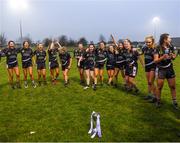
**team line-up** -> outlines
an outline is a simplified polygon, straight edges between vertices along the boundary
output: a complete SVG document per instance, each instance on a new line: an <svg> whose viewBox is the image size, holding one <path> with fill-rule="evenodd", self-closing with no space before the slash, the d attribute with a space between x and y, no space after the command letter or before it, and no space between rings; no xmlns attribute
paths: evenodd
<svg viewBox="0 0 180 143"><path fill-rule="evenodd" d="M169 34L165 33L160 36L158 45L155 44L154 36L147 36L145 39L145 44L142 48L142 52L140 52L135 48L133 46L130 40L126 39L117 43L112 35L111 35L113 43L107 46L104 41L100 41L97 48L93 43L89 44L87 48L84 48L83 43L79 42L78 44L78 48L74 50L74 56L77 60L77 67L79 71L80 77L80 84L85 85L84 88L86 90L92 86L93 90L97 90L97 86L98 82L103 86L104 69L105 65L107 70L108 76L108 85L117 87L118 81L118 76L120 72L123 79L123 83L124 87L128 92L133 91L136 93L140 92L135 83L135 78L137 74L138 68L138 59L145 70L147 82L148 90L148 94L145 98L145 100L149 100L154 103L157 107L161 107L161 92L164 84L164 80L167 79L170 90L171 91L173 107L178 110L178 106L176 98L176 91L175 74L172 61L176 58L175 48L171 43L171 38ZM47 51L45 49L42 43L37 44L37 47L35 51L32 50L29 41L24 41L22 47L16 47L14 40L8 42L8 47L0 50L0 57L6 57L6 61L9 80L10 85L13 89L17 88L21 88L20 79L20 74L18 65L18 61L17 57L19 52L21 54L21 58L24 77L24 87L28 88L27 76L29 75L32 82L32 86L36 89L37 85L34 80L33 72L33 68L34 56L37 67L38 78L37 79L39 87L42 83L46 85L46 67L47 53L48 55L49 64L51 79L53 84L56 84L59 73L59 65L61 65L63 75L64 79L64 83L65 87L69 85L68 73L71 67L72 63L72 59L69 53L66 48L61 46L58 42L54 41L49 44ZM15 85L13 79L13 74L15 74L17 81ZM157 85L154 84L156 78L157 80ZM60 64L58 61L58 55L60 60ZM41 76L44 79L41 82Z"/></svg>

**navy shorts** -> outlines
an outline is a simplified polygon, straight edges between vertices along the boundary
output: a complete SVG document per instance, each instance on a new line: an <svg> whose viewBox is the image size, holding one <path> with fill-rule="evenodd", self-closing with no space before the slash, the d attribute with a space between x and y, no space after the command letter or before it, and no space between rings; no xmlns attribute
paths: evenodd
<svg viewBox="0 0 180 143"><path fill-rule="evenodd" d="M25 69L31 67L32 67L32 62L30 61L26 62L22 62L22 68Z"/></svg>
<svg viewBox="0 0 180 143"><path fill-rule="evenodd" d="M175 73L173 68L171 65L171 67L163 69L161 67L158 71L158 78L161 79L168 79L175 78Z"/></svg>
<svg viewBox="0 0 180 143"><path fill-rule="evenodd" d="M49 69L54 69L59 68L59 65L57 61L51 61L53 62L49 62Z"/></svg>
<svg viewBox="0 0 180 143"><path fill-rule="evenodd" d="M124 70L125 68L125 63L123 62L121 63L117 63L115 64L115 68L118 68L120 70Z"/></svg>
<svg viewBox="0 0 180 143"><path fill-rule="evenodd" d="M131 77L135 78L137 74L138 68L138 66L134 65L131 66L127 65L126 66L125 71L125 75Z"/></svg>
<svg viewBox="0 0 180 143"><path fill-rule="evenodd" d="M145 66L145 72L155 71L156 69L156 65L155 64L151 64L153 65Z"/></svg>
<svg viewBox="0 0 180 143"><path fill-rule="evenodd" d="M18 67L18 62L16 62L12 64L7 64L7 68L10 69L15 68L13 67Z"/></svg>
<svg viewBox="0 0 180 143"><path fill-rule="evenodd" d="M112 65L108 64L107 66L106 64L106 69L109 70L114 70L115 69L115 65Z"/></svg>
<svg viewBox="0 0 180 143"><path fill-rule="evenodd" d="M46 68L46 64L44 63L37 63L37 70L47 69Z"/></svg>
<svg viewBox="0 0 180 143"><path fill-rule="evenodd" d="M95 66L95 68L100 69L104 69L104 63L96 63Z"/></svg>
<svg viewBox="0 0 180 143"><path fill-rule="evenodd" d="M94 71L94 64L92 64L88 63L90 64L84 64L84 70L89 70Z"/></svg>
<svg viewBox="0 0 180 143"><path fill-rule="evenodd" d="M64 65L66 66L60 66L62 67L62 71L66 71L64 70L69 69L68 66L69 68L69 64Z"/></svg>

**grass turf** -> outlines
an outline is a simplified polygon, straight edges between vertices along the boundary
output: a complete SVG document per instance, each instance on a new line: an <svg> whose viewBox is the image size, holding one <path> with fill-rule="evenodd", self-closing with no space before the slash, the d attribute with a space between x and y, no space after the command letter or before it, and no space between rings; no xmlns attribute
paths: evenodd
<svg viewBox="0 0 180 143"><path fill-rule="evenodd" d="M140 64L139 69L137 79L136 77L137 85L141 92L138 96L134 96L131 94L125 92L120 86L117 88L109 87L105 85L102 87L98 86L98 90L94 91L91 89L84 91L82 86L79 83L79 76L76 67L76 62L74 59L72 68L69 74L70 76L70 85L66 88L64 87L62 77L62 71L61 73L58 85L54 86L49 82L47 86L43 86L33 89L32 87L13 90L9 87L5 61L5 57L0 64L0 141L32 142L39 141L43 142L64 141L123 141L127 142L134 141L180 141L180 112L173 109L171 99L170 92L166 81L162 94L162 99L163 105L160 109L156 109L154 105L143 100L143 98L147 93L147 85L144 72ZM90 115L92 111L100 112L101 118L102 138L91 139L87 133L90 126ZM176 72L177 96L179 96L180 90L180 57L178 57L174 63ZM21 79L23 79L22 68L21 69ZM49 70L47 70L48 81L49 79ZM119 76L119 82L122 82L121 76ZM36 70L34 70L35 77L37 77ZM35 134L29 134L34 130ZM180 98L178 102L180 105Z"/></svg>

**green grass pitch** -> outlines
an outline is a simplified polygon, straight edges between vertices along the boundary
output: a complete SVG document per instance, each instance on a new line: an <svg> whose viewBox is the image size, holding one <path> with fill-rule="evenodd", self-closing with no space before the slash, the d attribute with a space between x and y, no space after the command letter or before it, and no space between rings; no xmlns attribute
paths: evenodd
<svg viewBox="0 0 180 143"><path fill-rule="evenodd" d="M84 141L82 142L91 141L125 141L123 142L132 141L173 141L180 142L180 112L173 110L170 92L166 81L162 94L162 100L163 104L160 109L156 109L154 105L143 100L143 98L147 93L147 83L145 77L145 73L140 64L138 74L136 78L137 84L140 90L140 94L137 97L127 93L122 89L120 84L118 88L109 87L105 85L102 87L98 86L97 92L90 89L84 91L82 86L79 83L79 75L76 66L76 61L73 60L72 68L69 74L70 80L70 84L66 89L63 84L62 73L61 71L58 84L54 86L50 83L50 78L49 69L47 69L47 73L48 85L35 88L34 90L31 86L27 89L19 89L13 90L9 87L6 67L5 62L5 58L2 58L0 65L0 141L32 142L39 141L43 142L68 141ZM92 111L100 112L101 118L102 138L91 139L88 133L90 125L90 115ZM177 97L180 106L180 56L174 61L174 65L176 73ZM19 61L21 72L21 79L23 79L21 64ZM123 82L119 74L119 83ZM105 81L107 81L107 75L105 71ZM34 68L34 74L37 79L36 71ZM35 134L29 134L34 130Z"/></svg>

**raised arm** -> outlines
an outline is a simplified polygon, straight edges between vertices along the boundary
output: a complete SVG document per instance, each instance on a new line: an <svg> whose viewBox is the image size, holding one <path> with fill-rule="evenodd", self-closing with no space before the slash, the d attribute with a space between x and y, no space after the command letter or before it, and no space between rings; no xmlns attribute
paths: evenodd
<svg viewBox="0 0 180 143"><path fill-rule="evenodd" d="M58 51L61 47L62 49L62 47L59 42L56 42L56 43L58 46Z"/></svg>
<svg viewBox="0 0 180 143"><path fill-rule="evenodd" d="M7 49L5 47L4 49L0 49L0 57L5 57L6 55L6 51Z"/></svg>
<svg viewBox="0 0 180 143"><path fill-rule="evenodd" d="M53 43L52 41L48 47L48 51L52 49L53 49L54 45L54 41Z"/></svg>
<svg viewBox="0 0 180 143"><path fill-rule="evenodd" d="M113 35L111 33L111 38L112 38L114 45L115 43L115 45L117 49L118 45L115 40Z"/></svg>

